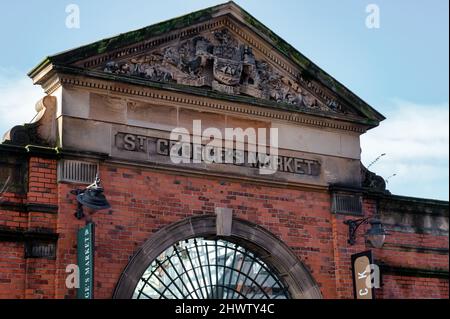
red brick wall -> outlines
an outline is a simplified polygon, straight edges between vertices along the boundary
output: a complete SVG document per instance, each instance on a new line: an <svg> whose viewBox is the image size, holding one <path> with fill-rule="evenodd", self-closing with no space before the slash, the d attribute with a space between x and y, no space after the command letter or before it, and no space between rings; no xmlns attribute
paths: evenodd
<svg viewBox="0 0 450 319"><path fill-rule="evenodd" d="M114 209L95 213L93 219L96 224L95 297L100 298L110 298L121 273L131 257L144 242L155 232L163 227L193 215L214 214L215 205L232 208L236 217L249 220L266 228L289 245L310 270L320 285L324 295L329 298L335 297L335 287L332 238L330 219L330 199L328 193L324 193L288 190L208 179L178 176L141 170L110 166L102 166L100 172L104 185L108 185L105 193ZM76 230L84 223L75 221L73 214L75 203L73 196L67 196L72 186L61 184L59 188L60 198L60 213L58 219L58 231L62 234L58 243L58 263L57 297L62 298L70 294L64 287L65 275L63 269L67 264L76 262L75 250Z"/></svg>
<svg viewBox="0 0 450 319"><path fill-rule="evenodd" d="M6 208L0 208L0 227L8 228L13 229L22 229L28 227L28 215L25 213ZM22 204L26 202L26 195L16 194L7 192L7 193L0 194L0 201L5 202L17 204Z"/></svg>
<svg viewBox="0 0 450 319"><path fill-rule="evenodd" d="M56 181L57 177L57 164L55 160L32 157L29 161L29 190L27 196L28 203L38 203L57 204L57 185Z"/></svg>
<svg viewBox="0 0 450 319"><path fill-rule="evenodd" d="M402 245L409 246L449 248L449 240L447 236L439 236L428 234L419 234L395 232L390 231L388 236L386 236L385 246L381 249L374 249L374 253L380 261L381 261L392 266L415 267L419 268L442 269L448 269L449 263L449 258L448 254L440 254L427 251L421 252L413 251L409 251L406 249L391 247L391 244L398 246Z"/></svg>
<svg viewBox="0 0 450 319"><path fill-rule="evenodd" d="M94 213L92 217L96 225L95 283L94 292L96 298L110 298L121 273L138 248L158 230L170 224L193 215L213 214L216 206L232 208L235 216L263 226L289 245L310 271L317 282L325 298L353 298L350 256L371 248L366 247L363 236L358 236L356 245L348 246L348 227L342 222L356 217L331 214L330 193L293 189L285 189L209 178L183 177L142 169L109 165L100 165L100 174L113 209ZM0 225L22 228L44 227L55 230L59 235L56 260L36 259L23 259L23 243L0 243L0 297L23 298L73 298L76 294L74 289L70 290L65 287L67 265L76 263L76 231L85 223L75 219L76 200L69 192L78 185L61 183L56 185L56 161L31 158L30 163L30 191L26 198L14 198L10 195L11 200L59 205L59 214L51 214L34 212L26 213L0 210ZM402 277L386 274L383 281L383 288L377 291L377 298L448 297L448 280L432 278ZM448 269L448 254L422 253L383 248L373 250L375 259L394 266ZM438 236L398 233L387 238L388 243L403 243L420 244L431 247L448 247L448 236ZM376 209L375 201L365 200L364 209L367 216L373 215ZM367 226L362 226L358 233L363 234Z"/></svg>
<svg viewBox="0 0 450 319"><path fill-rule="evenodd" d="M25 289L25 273L26 263L24 257L24 253L23 243L5 242L0 242L0 299L19 299L24 297Z"/></svg>
<svg viewBox="0 0 450 319"><path fill-rule="evenodd" d="M377 262L394 267L411 269L442 270L448 270L449 264L449 258L448 254L435 252L427 250L421 251L412 251L398 246L410 246L430 248L449 248L448 236L439 236L428 234L418 234L395 232L391 231L389 236L387 236L385 246L381 249L374 249L373 252ZM448 279L430 278L419 278L412 275L409 276L390 274L383 275L382 286L377 292L377 298L449 298Z"/></svg>
<svg viewBox="0 0 450 319"><path fill-rule="evenodd" d="M24 242L10 242L0 241L0 298L53 298L55 289L54 282L55 269L54 267L55 261L46 259L25 259ZM56 160L32 157L29 161L28 187L30 191L25 195L20 195L9 193L1 194L1 201L19 204L57 204ZM19 231L23 232L43 229L55 231L57 214L53 214L30 211L26 212L2 209L0 206L0 227L13 231Z"/></svg>
<svg viewBox="0 0 450 319"><path fill-rule="evenodd" d="M449 279L429 278L420 278L408 276L383 275L383 284L382 289L376 291L376 297L379 299L433 299L448 298L449 292Z"/></svg>

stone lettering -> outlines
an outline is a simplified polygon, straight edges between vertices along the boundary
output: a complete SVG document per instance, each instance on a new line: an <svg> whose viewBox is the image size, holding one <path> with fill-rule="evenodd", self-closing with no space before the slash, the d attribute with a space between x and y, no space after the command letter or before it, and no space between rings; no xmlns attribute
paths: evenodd
<svg viewBox="0 0 450 319"><path fill-rule="evenodd" d="M157 141L157 152L159 155L163 155L168 156L169 154L169 144L167 140L160 139L158 140Z"/></svg>
<svg viewBox="0 0 450 319"><path fill-rule="evenodd" d="M294 169L292 165L293 163L293 158L285 158L284 161L284 171L288 172L292 172L293 174L294 170Z"/></svg>
<svg viewBox="0 0 450 319"><path fill-rule="evenodd" d="M135 144L136 136L131 134L126 134L124 137L124 146L125 150L131 151L135 151L136 147L136 142Z"/></svg>
<svg viewBox="0 0 450 319"><path fill-rule="evenodd" d="M171 157L172 163L177 164L184 163L228 164L266 170L269 172L276 172L276 171L301 175L320 176L320 162L313 160L271 154L267 154L265 148L256 149L256 147L249 145L249 150L244 150L245 141L240 141L235 145L225 142L224 148L220 139L216 140L215 136L219 135L219 131L210 131L212 137L211 141L205 145L190 142L188 131L185 132L179 132L172 137L177 139L175 140L148 137L126 133L118 133L115 138L115 147L120 150L128 151L132 152L154 154L160 156ZM229 134L237 133L235 131L230 131ZM251 136L250 130L247 135Z"/></svg>
<svg viewBox="0 0 450 319"><path fill-rule="evenodd" d="M295 159L294 162L295 173L300 174L305 174L305 170L304 172L303 167L304 161L303 161L299 159Z"/></svg>

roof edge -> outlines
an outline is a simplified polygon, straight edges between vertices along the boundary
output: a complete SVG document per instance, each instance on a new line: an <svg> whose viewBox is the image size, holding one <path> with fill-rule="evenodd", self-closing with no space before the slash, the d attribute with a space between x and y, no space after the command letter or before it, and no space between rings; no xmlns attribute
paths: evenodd
<svg viewBox="0 0 450 319"><path fill-rule="evenodd" d="M196 96L210 98L232 102L241 103L262 107L266 107L280 111L284 111L297 113L298 112L310 116L316 116L332 120L341 121L363 126L365 127L365 131L376 127L380 124L372 119L361 119L344 117L338 114L333 115L311 110L293 108L288 104L268 101L250 97L238 95L230 95L205 89L164 82L157 82L148 80L144 80L133 77L107 74L96 71L85 71L84 69L54 65L55 72L62 74L77 76L83 76L95 79L109 81L117 81L126 84L143 86L155 89L166 90L180 93L191 94Z"/></svg>
<svg viewBox="0 0 450 319"><path fill-rule="evenodd" d="M101 54L109 50L113 50L156 36L172 31L190 26L194 23L199 23L217 17L219 13L233 15L246 25L263 39L268 42L290 61L291 61L303 71L304 76L310 77L316 80L347 102L369 119L379 123L387 118L314 63L300 52L241 7L231 0L222 4L196 11L191 13L167 20L142 28L124 33L104 39L47 57L27 74L33 79L36 75L51 64L69 64L86 58L90 56Z"/></svg>
<svg viewBox="0 0 450 319"><path fill-rule="evenodd" d="M64 60L65 63L70 63L88 57L92 55L101 54L109 50L113 50L145 39L152 36L157 36L168 32L186 27L194 23L198 23L213 18L213 12L217 11L228 6L233 5L237 6L233 1L203 9L180 16L159 22L155 24L109 37L90 43L55 54L47 57L27 74L31 77L50 62L54 63ZM70 60L76 54L76 59Z"/></svg>
<svg viewBox="0 0 450 319"><path fill-rule="evenodd" d="M271 44L282 53L290 60L296 63L300 68L305 70L308 74L310 76L320 81L320 83L332 90L332 91L352 104L356 102L364 109L360 109L363 114L372 118L376 118L380 122L387 118L379 112L333 77L313 62L285 40L270 29L244 9L232 1L230 1L230 4L238 8L241 12L245 21L254 28L254 31ZM349 97L355 101L349 101Z"/></svg>

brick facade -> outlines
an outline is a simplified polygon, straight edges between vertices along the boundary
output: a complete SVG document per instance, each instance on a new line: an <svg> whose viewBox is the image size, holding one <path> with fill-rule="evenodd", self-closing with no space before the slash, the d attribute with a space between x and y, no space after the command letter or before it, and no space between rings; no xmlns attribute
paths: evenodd
<svg viewBox="0 0 450 319"><path fill-rule="evenodd" d="M94 213L92 218L96 225L95 277L94 294L96 298L110 298L121 274L130 259L144 242L160 229L190 216L214 214L215 206L232 208L234 217L250 221L265 228L287 244L308 269L318 284L324 298L353 298L353 289L350 258L352 254L369 249L362 236L358 236L356 245L350 247L347 242L348 228L342 221L355 217L331 214L331 197L329 193L304 189L284 189L223 179L206 179L199 176L179 176L162 171L106 163L100 165L100 175L106 188L105 193L110 200L112 209ZM0 229L22 233L40 231L55 232L59 235L55 259L41 258L24 258L24 241L4 240L0 241L0 298L76 298L75 289L67 289L65 285L67 264L76 264L76 230L84 225L84 221L77 221L73 215L76 207L76 201L69 191L78 185L56 182L56 159L29 157L28 193L24 195L2 193L2 205L0 209ZM426 275L413 273L400 274L392 272L392 266L402 269L443 270L448 272L448 237L415 233L393 232L387 237L385 248L373 250L376 262L391 267L382 277L382 288L376 291L376 298L448 298L448 279L434 273ZM17 208L30 203L58 206L57 213L48 212L21 211ZM398 244L434 248L446 248L447 252L429 250L420 252L408 250ZM368 216L373 215L376 208L376 201L367 198L364 203L364 213ZM12 207L12 203L18 204L15 209L7 209L6 202Z"/></svg>
<svg viewBox="0 0 450 319"><path fill-rule="evenodd" d="M272 292L289 286L291 297L354 298L351 255L370 250L381 271L381 288L375 291L376 298L448 298L449 249L448 232L449 202L396 196L386 190L386 181L364 167L361 162L361 135L378 126L385 117L230 0L226 3L46 58L28 74L48 94L36 104L37 114L31 123L16 126L6 133L0 144L0 298L76 298L77 291L66 287L67 266L77 263L77 231L87 222L74 217L78 202L71 191L85 188L99 174L111 208L93 213L85 207L86 219L95 222L94 298L129 297L143 271L162 251L150 245L166 232L164 248L197 235L228 238L265 261L272 261L283 285L267 287ZM354 245L349 244L349 227L344 221L377 218L389 233L382 248L374 249L364 236L370 226L361 223ZM182 146L203 157L203 163L176 163L171 156L171 147L181 136L188 139ZM214 163L210 162L209 142L223 141L225 135L225 148L214 154ZM246 163L222 162L224 153L246 159ZM277 168L269 173L259 169L267 159ZM174 228L180 224L189 229L174 240ZM241 131L243 139L225 134L230 129ZM266 156L268 146L277 150L277 158ZM123 283L129 269L134 269L133 278ZM192 225L193 220L202 222L200 231ZM216 290L233 288L210 283ZM239 140L244 141L245 153L238 149Z"/></svg>
<svg viewBox="0 0 450 319"><path fill-rule="evenodd" d="M56 160L36 157L30 157L29 164L27 194L7 193L0 194L1 199L0 214L0 230L12 237L10 240L0 241L0 284L0 298L53 298L55 294L55 260L41 259L25 258L25 238L32 233L52 233L56 231L57 221L57 213L43 212L36 208L42 205L57 205Z"/></svg>

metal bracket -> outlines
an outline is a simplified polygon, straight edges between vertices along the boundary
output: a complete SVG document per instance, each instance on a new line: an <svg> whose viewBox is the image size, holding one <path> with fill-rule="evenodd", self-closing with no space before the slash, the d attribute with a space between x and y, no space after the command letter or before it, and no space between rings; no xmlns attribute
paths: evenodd
<svg viewBox="0 0 450 319"><path fill-rule="evenodd" d="M343 223L349 226L349 237L348 242L350 245L354 245L356 242L356 232L359 227L364 224L368 224L369 218L365 218L354 220L347 220Z"/></svg>

